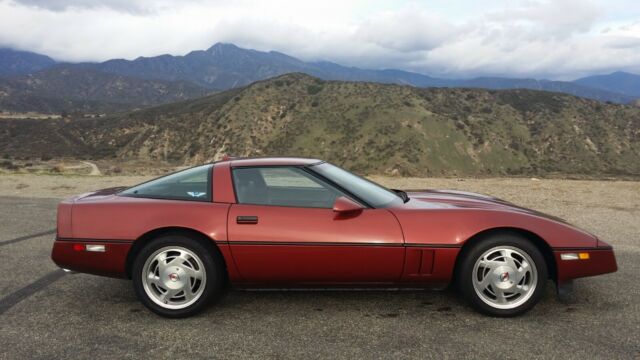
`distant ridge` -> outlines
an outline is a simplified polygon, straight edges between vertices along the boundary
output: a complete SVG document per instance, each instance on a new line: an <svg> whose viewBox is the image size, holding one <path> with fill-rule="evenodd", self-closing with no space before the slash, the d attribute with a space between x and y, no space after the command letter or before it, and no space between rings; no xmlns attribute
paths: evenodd
<svg viewBox="0 0 640 360"><path fill-rule="evenodd" d="M168 93L178 93L190 83L192 88L205 88L209 91L218 91L245 86L254 82L293 72L305 73L326 80L356 81L399 84L420 87L446 87L504 89L521 88L565 93L605 102L630 103L640 98L640 76L621 72L606 75L583 78L573 82L495 77L481 77L463 80L439 78L417 73L393 69L371 70L344 66L326 61L306 62L276 51L266 52L241 48L232 44L218 43L205 50L196 50L182 56L164 55L138 58L133 60L115 59L99 63L64 64L68 72L90 70L96 72L146 80L165 82L177 82L178 88L165 87ZM60 81L50 76L36 75L40 71L45 71L59 65L49 57L32 53L2 49L0 53L0 76L9 80L29 74L55 82L55 87L65 90L44 102L39 94L12 92L12 95L0 94L0 111L2 104L22 104L19 109L35 110L49 107L53 111L59 110L58 106L48 105L43 107L43 103L66 103L65 107L83 104L83 111L143 107L153 104L174 101L176 97L169 96L152 101L130 102L125 107L108 105L115 100L111 97L67 97L71 89L83 85L72 82L82 76L60 78L66 82L62 87ZM142 100L156 97L151 87L143 87L139 91L152 91L148 94L136 94L131 100ZM184 98L201 96L201 91L184 91ZM33 102L33 108L29 109L30 99L41 99Z"/></svg>
<svg viewBox="0 0 640 360"><path fill-rule="evenodd" d="M28 75L16 76L9 79L0 79L0 110L19 112L33 111L43 113L79 112L84 113L110 113L195 98L211 93L210 89L203 88L189 82L181 81L150 80L105 73L90 69L69 65L57 65Z"/></svg>
<svg viewBox="0 0 640 360"><path fill-rule="evenodd" d="M573 82L581 85L629 95L640 98L640 75L637 75L625 72L615 72L607 75L598 75L586 77L576 80Z"/></svg>
<svg viewBox="0 0 640 360"><path fill-rule="evenodd" d="M7 76L28 74L42 70L57 64L54 60L47 56L25 51L19 51L6 48L0 48L0 76Z"/></svg>

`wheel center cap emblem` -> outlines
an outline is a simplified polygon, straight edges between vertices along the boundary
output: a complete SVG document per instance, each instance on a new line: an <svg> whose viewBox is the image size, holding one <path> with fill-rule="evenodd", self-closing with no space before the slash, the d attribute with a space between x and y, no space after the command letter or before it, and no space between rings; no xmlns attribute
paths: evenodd
<svg viewBox="0 0 640 360"><path fill-rule="evenodd" d="M505 272L500 275L500 280L501 282L505 282L509 280L509 273L507 272Z"/></svg>
<svg viewBox="0 0 640 360"><path fill-rule="evenodd" d="M179 278L178 274L174 273L170 273L172 274L168 274L170 275L168 276L170 280L174 282L179 280Z"/></svg>

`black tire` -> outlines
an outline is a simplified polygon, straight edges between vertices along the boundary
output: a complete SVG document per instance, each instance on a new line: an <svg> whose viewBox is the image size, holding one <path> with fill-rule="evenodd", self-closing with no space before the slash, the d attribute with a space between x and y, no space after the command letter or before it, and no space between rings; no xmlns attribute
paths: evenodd
<svg viewBox="0 0 640 360"><path fill-rule="evenodd" d="M456 287L468 303L475 309L484 314L497 317L513 317L527 312L543 297L548 278L548 268L544 257L537 247L530 241L517 233L507 232L502 232L489 235L479 240L469 248L464 249L457 267L455 277ZM531 280L531 285L536 284L526 301L522 298L523 303L511 308L498 308L501 304L490 305L480 296L474 287L474 276L482 277L483 275L473 274L476 263L486 252L499 247L512 248L525 254L531 259L537 271L536 281ZM512 305L501 305L504 306L512 306L517 304L517 296ZM499 281L510 281L507 273L506 280ZM489 293L485 300L493 294ZM487 268L487 273L492 273ZM476 272L482 274L482 270ZM502 271L496 270L496 274Z"/></svg>
<svg viewBox="0 0 640 360"><path fill-rule="evenodd" d="M218 250L213 246L181 233L168 233L154 239L140 251L133 262L132 273L133 286L137 297L149 310L161 316L171 318L182 318L192 316L203 310L209 305L219 299L223 293L225 281L225 269L222 257ZM204 288L198 298L193 303L186 307L178 309L168 309L155 302L146 291L142 278L146 261L159 250L168 247L177 247L189 250L200 259L206 275L206 280L202 281Z"/></svg>

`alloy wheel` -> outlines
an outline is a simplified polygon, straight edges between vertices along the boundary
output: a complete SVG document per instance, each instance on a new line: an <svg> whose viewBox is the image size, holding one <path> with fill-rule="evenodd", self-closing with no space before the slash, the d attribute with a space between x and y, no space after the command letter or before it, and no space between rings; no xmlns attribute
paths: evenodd
<svg viewBox="0 0 640 360"><path fill-rule="evenodd" d="M525 303L534 293L538 279L538 273L535 263L527 253L520 249L510 246L499 246L490 249L483 253L475 263L472 274L473 286L476 293L483 302L496 309L513 309Z"/></svg>
<svg viewBox="0 0 640 360"><path fill-rule="evenodd" d="M197 301L203 293L206 282L206 271L202 261L193 251L180 246L171 246L159 249L148 257L143 267L142 275L142 283L146 293L152 301L164 308L173 310L186 308Z"/></svg>

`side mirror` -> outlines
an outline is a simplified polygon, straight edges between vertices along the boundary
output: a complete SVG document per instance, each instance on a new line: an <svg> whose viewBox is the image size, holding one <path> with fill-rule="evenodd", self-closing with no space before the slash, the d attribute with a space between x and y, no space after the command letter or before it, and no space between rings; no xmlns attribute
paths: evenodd
<svg viewBox="0 0 640 360"><path fill-rule="evenodd" d="M361 205L346 197L342 196L336 199L333 206L333 211L339 214L345 214L343 215L352 214L360 213L363 209Z"/></svg>

